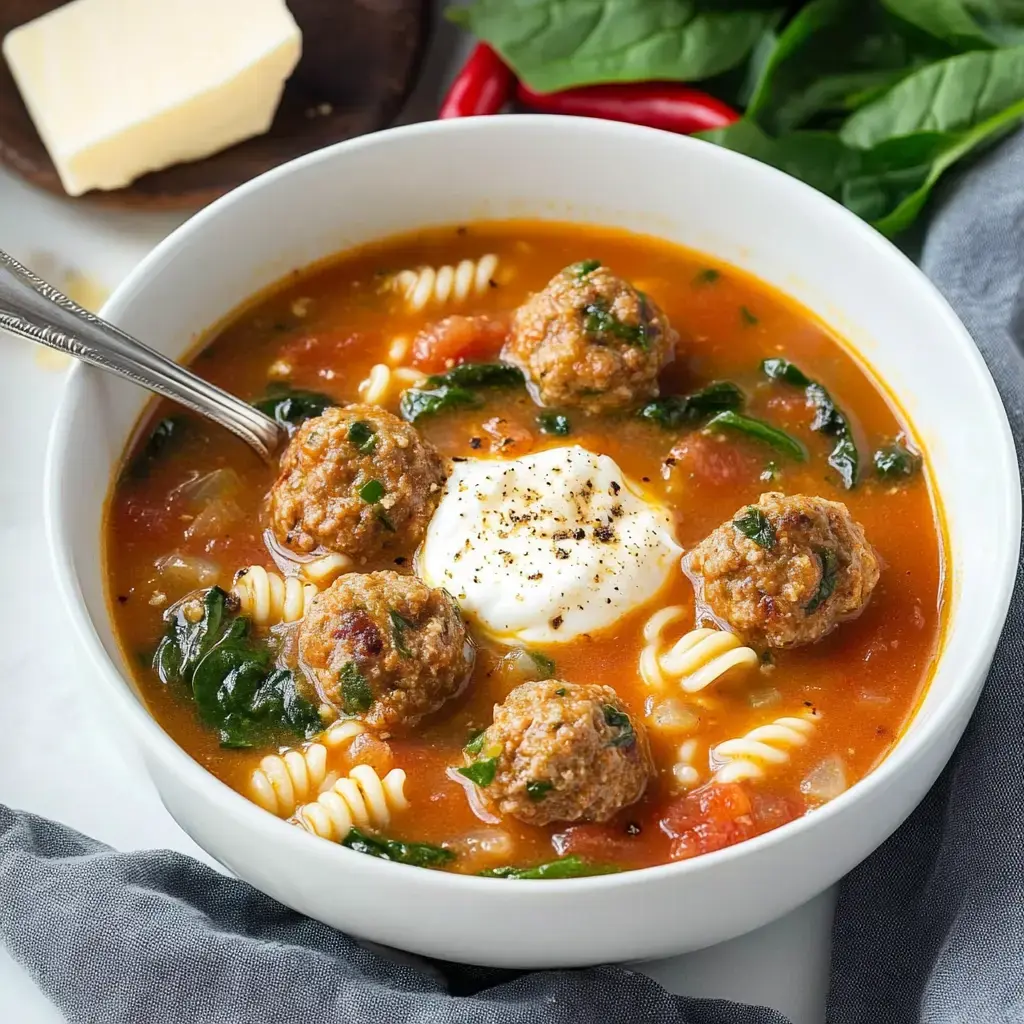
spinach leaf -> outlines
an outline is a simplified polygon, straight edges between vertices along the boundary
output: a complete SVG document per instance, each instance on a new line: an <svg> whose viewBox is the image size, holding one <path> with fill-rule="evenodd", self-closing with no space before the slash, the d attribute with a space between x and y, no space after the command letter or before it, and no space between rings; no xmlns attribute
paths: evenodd
<svg viewBox="0 0 1024 1024"><path fill-rule="evenodd" d="M555 661L541 652L530 650L526 650L526 654L534 664L537 670L537 680L543 680L550 679L554 677L556 669Z"/></svg>
<svg viewBox="0 0 1024 1024"><path fill-rule="evenodd" d="M697 391L685 396L666 396L647 403L637 412L640 417L670 429L674 429L686 425L693 425L718 412L740 409L744 402L744 394L738 386L728 381L716 381Z"/></svg>
<svg viewBox="0 0 1024 1024"><path fill-rule="evenodd" d="M188 422L186 418L181 416L172 416L161 419L155 426L146 441L128 465L125 475L134 479L143 479L149 476L153 463L179 443L187 429Z"/></svg>
<svg viewBox="0 0 1024 1024"><path fill-rule="evenodd" d="M570 268L574 273L577 280L584 280L588 275L601 266L601 261L593 259L587 259L575 264Z"/></svg>
<svg viewBox="0 0 1024 1024"><path fill-rule="evenodd" d="M469 765L457 769L459 773L479 786L484 787L492 783L496 775L498 757L493 757L476 761Z"/></svg>
<svg viewBox="0 0 1024 1024"><path fill-rule="evenodd" d="M604 720L611 727L617 730L616 734L610 741L609 745L613 747L631 746L635 741L635 735L632 723L628 715L621 710L610 704L604 704L602 708Z"/></svg>
<svg viewBox="0 0 1024 1024"><path fill-rule="evenodd" d="M748 506L744 513L732 521L735 529L761 547L768 550L774 548L776 541L776 535L774 527L771 522L760 509L755 506Z"/></svg>
<svg viewBox="0 0 1024 1024"><path fill-rule="evenodd" d="M622 869L615 865L590 863L575 855L571 855L560 859L526 868L519 868L512 866L504 866L479 872L482 877L513 879L561 879L599 875L619 872Z"/></svg>
<svg viewBox="0 0 1024 1024"><path fill-rule="evenodd" d="M637 324L628 324L620 320L609 308L606 300L596 300L583 308L584 317L583 324L586 333L600 343L606 343L610 336L645 349L648 347L647 326L643 320Z"/></svg>
<svg viewBox="0 0 1024 1024"><path fill-rule="evenodd" d="M360 486L358 492L361 499L368 504L378 504L385 493L385 488L377 479L370 479Z"/></svg>
<svg viewBox="0 0 1024 1024"><path fill-rule="evenodd" d="M308 419L322 414L327 408L338 405L337 401L325 394L317 392L291 388L288 384L275 383L268 386L266 396L252 403L255 408L284 425L297 426Z"/></svg>
<svg viewBox="0 0 1024 1024"><path fill-rule="evenodd" d="M401 657L410 658L412 654L405 642L405 632L416 627L395 610L391 609L389 613L393 644Z"/></svg>
<svg viewBox="0 0 1024 1024"><path fill-rule="evenodd" d="M482 751L483 744L485 739L486 729L481 729L465 744L463 749L469 754L474 756Z"/></svg>
<svg viewBox="0 0 1024 1024"><path fill-rule="evenodd" d="M317 708L300 695L292 671L272 666L270 651L249 636L249 620L231 613L224 590L213 588L205 594L201 619L191 623L180 609L175 613L154 657L154 665L164 683L188 686L202 722L218 729L223 747L250 747L267 745L291 734L308 738L323 730Z"/></svg>
<svg viewBox="0 0 1024 1024"><path fill-rule="evenodd" d="M538 92L552 92L586 84L657 80L698 81L740 65L767 28L776 23L784 5L780 0L748 0L742 5L710 0L479 0L465 7L449 8L447 16L495 48L523 81Z"/></svg>
<svg viewBox="0 0 1024 1024"><path fill-rule="evenodd" d="M783 382L804 389L808 403L816 411L810 429L837 438L827 461L839 474L845 488L850 489L856 484L859 472L859 456L849 423L845 415L836 405L829 392L821 384L810 379L798 368L787 360L779 358L766 359L762 364L762 370L769 379Z"/></svg>
<svg viewBox="0 0 1024 1024"><path fill-rule="evenodd" d="M875 451L873 458L876 473L878 477L884 480L894 481L908 478L913 476L920 470L922 463L921 456L907 447L899 438L890 444Z"/></svg>
<svg viewBox="0 0 1024 1024"><path fill-rule="evenodd" d="M775 135L800 128L822 113L846 113L863 104L919 65L951 54L948 46L912 30L871 0L812 0L791 19L762 67L745 114Z"/></svg>
<svg viewBox="0 0 1024 1024"><path fill-rule="evenodd" d="M1024 46L1000 50L968 52L933 63L909 75L879 98L855 112L842 126L838 137L847 145L863 149L869 149L888 139L907 136L919 131L942 132L957 132L971 129L1024 100Z"/></svg>
<svg viewBox="0 0 1024 1024"><path fill-rule="evenodd" d="M347 439L361 453L367 454L373 451L377 442L376 429L369 421L360 420L351 424L347 433Z"/></svg>
<svg viewBox="0 0 1024 1024"><path fill-rule="evenodd" d="M763 421L731 411L725 411L718 414L708 421L705 429L711 431L726 429L741 433L755 440L762 442L800 462L806 461L807 457L806 449L801 441L786 432Z"/></svg>
<svg viewBox="0 0 1024 1024"><path fill-rule="evenodd" d="M455 855L452 851L432 844L417 842L405 842L367 834L357 828L353 827L341 844L357 852L394 862L422 867L435 868L444 866L455 860Z"/></svg>
<svg viewBox="0 0 1024 1024"><path fill-rule="evenodd" d="M887 8L902 19L938 39L943 40L959 49L974 49L991 45L990 39L969 12L969 5L961 0L881 0Z"/></svg>
<svg viewBox="0 0 1024 1024"><path fill-rule="evenodd" d="M838 561L834 552L830 549L822 549L817 552L821 568L821 575L816 593L804 608L805 612L812 613L824 603L833 593L837 582L838 570Z"/></svg>
<svg viewBox="0 0 1024 1024"><path fill-rule="evenodd" d="M369 683L354 661L348 661L342 668L340 674L342 705L346 714L354 715L365 712L370 708L374 699L373 693Z"/></svg>
<svg viewBox="0 0 1024 1024"><path fill-rule="evenodd" d="M566 415L549 411L537 414L536 421L542 433L560 436L567 436L571 434L571 422Z"/></svg>
<svg viewBox="0 0 1024 1024"><path fill-rule="evenodd" d="M477 407L484 402L476 389L495 387L507 387L520 385L525 381L521 370L509 363L461 363L443 374L430 376L418 387L405 390L400 399L400 413L405 420L412 423L425 416L429 416L458 407Z"/></svg>
<svg viewBox="0 0 1024 1024"><path fill-rule="evenodd" d="M548 780L531 780L527 782L525 787L528 798L533 802L538 802L544 799L549 792L554 788L554 783Z"/></svg>

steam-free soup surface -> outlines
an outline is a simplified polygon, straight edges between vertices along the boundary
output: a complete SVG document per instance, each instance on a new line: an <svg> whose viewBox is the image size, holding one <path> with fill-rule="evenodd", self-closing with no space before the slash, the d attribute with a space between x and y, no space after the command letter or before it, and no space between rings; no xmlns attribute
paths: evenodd
<svg viewBox="0 0 1024 1024"><path fill-rule="evenodd" d="M565 640L526 643L526 658L466 617L476 652L472 675L458 694L411 729L371 729L329 751L327 768L342 777L360 761L382 776L393 767L405 770L407 808L394 810L385 829L368 826L356 834L431 844L451 853L433 865L467 873L560 861L568 874L613 867L627 869L710 852L809 813L863 777L888 753L915 709L937 656L942 622L942 541L925 474L916 464L913 439L884 390L827 329L794 303L739 271L655 239L584 226L519 222L460 226L397 238L298 273L236 314L203 345L191 364L201 376L253 402L284 387L320 393L340 404L361 401L360 388L395 413L402 390L416 383L412 339L454 314L492 318L472 323L473 347L442 360L496 361L513 311L566 266L597 261L655 302L679 336L675 358L659 375L661 396L693 394L712 382L729 381L743 392L742 413L784 432L806 447L806 461L738 430L707 428L707 415L669 426L636 414L643 401L621 410L541 409L521 384L479 389L478 403L417 418L415 428L447 459L516 459L572 445L610 457L640 494L668 512L675 541L686 553L768 491L844 502L877 554L881 574L864 610L815 642L789 648L753 643L756 665L741 664L693 694L671 676L654 685L639 672L646 625L662 608L679 608L663 632L661 652L696 624L695 590L674 556L671 571L612 625ZM208 587L231 591L237 571L249 566L294 572L304 563L275 560L266 540L268 495L276 476L234 437L163 402L149 413L112 492L105 529L111 608L120 642L151 712L175 740L203 766L247 797L264 756L303 744L317 729L303 718L291 736L239 726L239 749L195 699L196 687L162 680L153 656L184 601L197 620ZM537 826L487 809L485 787L456 772L486 755L463 747L492 722L493 708L526 679L545 678L611 687L649 743L655 769L642 797L603 822L556 821ZM762 361L781 357L827 391L859 456L859 480L849 488L829 459L839 435L814 427L816 410L805 388L766 375ZM478 261L488 253L498 257L481 288L412 310L399 271ZM247 642L295 677L296 692L328 723L346 711L325 706L298 660L297 623L253 628ZM732 782L718 745L768 726L752 769ZM352 570L413 572L415 551L391 548ZM880 475L872 456L899 437L906 462Z"/></svg>

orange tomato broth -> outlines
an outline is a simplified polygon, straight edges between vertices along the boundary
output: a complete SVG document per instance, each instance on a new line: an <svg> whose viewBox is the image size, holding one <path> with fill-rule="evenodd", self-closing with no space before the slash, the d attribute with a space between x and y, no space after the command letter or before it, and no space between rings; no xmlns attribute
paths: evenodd
<svg viewBox="0 0 1024 1024"><path fill-rule="evenodd" d="M686 734L662 734L648 728L659 773L642 800L604 825L530 827L507 818L499 826L512 835L516 865L539 863L565 852L624 867L646 866L719 848L793 819L818 805L799 785L811 768L833 754L841 758L850 785L871 770L891 749L918 705L939 651L946 587L942 531L925 472L895 486L875 479L870 455L908 427L881 386L828 329L795 302L741 271L658 239L603 228L519 220L434 229L371 244L295 274L236 312L204 341L191 363L198 374L251 401L265 393L273 364L287 363L289 383L351 402L373 363L386 362L391 343L451 314L507 314L567 264L595 258L654 298L681 336L676 360L661 375L661 394L683 394L714 380L734 380L747 394L746 410L803 439L811 456L801 465L738 435L711 437L694 428L667 430L625 414L589 417L569 409L573 433L566 439L539 433L535 406L522 388L491 391L483 408L446 412L417 424L445 456L518 456L531 449L574 443L608 455L672 509L680 543L687 549L768 489L845 501L882 557L883 573L865 612L813 646L773 652L773 663L751 673L734 672L688 702L699 718L697 766L706 780L710 746L783 716L814 710L816 727L809 741L758 780L681 794L671 770ZM253 562L275 568L262 539L264 500L276 473L226 432L187 414L188 430L139 478L123 471L112 489L105 529L111 607L117 633L142 695L159 723L200 764L244 795L263 751L223 749L180 692L162 685L150 664L168 606L196 587L163 575L154 564L172 551L209 560L226 590L237 570ZM467 690L408 736L390 738L395 765L406 770L410 808L391 820L389 837L452 843L483 828L447 767L462 764L466 738L490 723L492 707L517 683L497 665L503 649L475 633L480 650ZM643 627L651 613L671 603L693 609L693 589L680 571L649 603L603 632L544 648L560 679L611 684L641 721L652 693L637 674ZM764 379L761 360L782 354L826 387L851 422L861 459L861 481L848 491L825 461L833 441L809 430L813 415L800 390ZM500 257L491 288L463 303L408 313L402 297L387 287L388 275L411 266L452 264L487 253ZM238 474L229 498L204 513L174 488L222 467ZM144 416L133 449L136 453L158 417L182 411L159 401ZM494 858L472 849L453 864L453 870L476 871L495 866ZM411 549L360 569L410 568ZM384 404L397 410L398 388ZM520 440L501 448L507 434Z"/></svg>

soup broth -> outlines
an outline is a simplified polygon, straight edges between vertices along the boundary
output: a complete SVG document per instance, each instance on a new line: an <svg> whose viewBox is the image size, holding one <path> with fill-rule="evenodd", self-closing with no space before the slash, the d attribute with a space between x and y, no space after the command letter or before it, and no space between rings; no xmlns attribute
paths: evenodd
<svg viewBox="0 0 1024 1024"><path fill-rule="evenodd" d="M570 445L611 458L639 499L667 512L674 540L686 554L769 492L842 501L877 553L881 573L865 608L814 642L792 647L736 640L749 657L694 691L667 667L666 651L698 623L717 631L678 560L611 624L564 638L510 644L466 611L476 662L458 693L411 728L368 728L327 750L325 771L278 805L278 814L301 821L300 808L361 762L381 776L395 767L405 772L404 801L395 801L384 829L364 822L356 837L432 845L448 855L412 861L464 872L516 875L552 862L554 875L649 866L713 851L813 811L867 774L892 748L916 708L940 647L944 583L941 525L908 428L884 390L828 329L792 301L732 267L656 239L581 225L518 222L476 224L421 232L361 248L289 278L235 314L206 340L191 362L199 375L250 401L264 398L312 391L337 403L368 402L398 413L403 392L461 360L495 362L514 311L564 267L599 261L661 309L679 336L674 358L657 377L661 396L692 396L714 382L731 382L742 396L741 416L769 425L805 448L806 459L728 424L717 429L698 408L672 416L640 399L627 408L586 411L572 404L542 409L522 384L470 389L474 401L417 417L414 428L447 460L514 460ZM149 411L113 487L105 524L111 611L127 662L153 715L178 744L217 777L250 799L265 757L292 749L303 758L317 730L307 722L292 733L250 731L236 747L197 701L198 684L176 681L156 654L170 626L198 620L209 587L231 593L238 571L249 566L293 576L310 563L268 536L268 495L278 474L231 435L163 401ZM511 691L530 677L611 687L650 745L653 768L642 795L611 815L535 823L504 812L488 801L486 776L457 770L498 756L472 743ZM246 642L296 679L296 690L329 725L347 710L324 701L297 652L299 623L255 624ZM343 567L354 572L415 571L416 546L397 546ZM859 479L847 488L836 444L845 437L859 455ZM764 361L785 359L819 390L765 372ZM821 426L822 390L843 421ZM651 616L671 607L659 637ZM440 323L453 314L482 321ZM453 268L424 278L421 268ZM414 342L425 329L437 343ZM328 588L326 576L304 594Z"/></svg>

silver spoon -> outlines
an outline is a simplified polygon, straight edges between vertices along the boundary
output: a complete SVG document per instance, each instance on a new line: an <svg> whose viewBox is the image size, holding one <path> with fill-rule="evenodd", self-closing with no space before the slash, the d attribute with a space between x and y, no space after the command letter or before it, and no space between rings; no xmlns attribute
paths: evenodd
<svg viewBox="0 0 1024 1024"><path fill-rule="evenodd" d="M82 308L0 249L0 328L89 363L181 404L233 432L252 447L267 462L288 441L287 429L240 399L211 384L83 308Z"/></svg>

